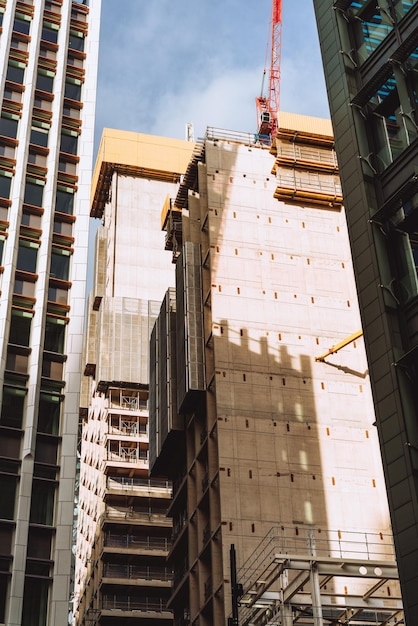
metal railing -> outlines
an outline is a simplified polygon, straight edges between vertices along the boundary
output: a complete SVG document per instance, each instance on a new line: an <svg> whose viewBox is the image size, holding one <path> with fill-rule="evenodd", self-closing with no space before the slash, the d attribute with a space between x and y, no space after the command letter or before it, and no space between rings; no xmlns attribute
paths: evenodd
<svg viewBox="0 0 418 626"><path fill-rule="evenodd" d="M314 557L326 557L369 560L395 561L395 554L391 535L384 533L370 533L358 531L323 530L319 528L283 527L273 527L240 569L237 576L244 587L248 581L256 576L258 570L263 569L275 554L286 555L294 555Z"/></svg>
<svg viewBox="0 0 418 626"><path fill-rule="evenodd" d="M102 603L102 610L138 611L139 612L150 611L162 613L163 612L169 612L166 608L166 603L163 598L155 597L133 598L129 596L116 596L104 595Z"/></svg>
<svg viewBox="0 0 418 626"><path fill-rule="evenodd" d="M132 535L119 535L108 533L105 537L104 543L105 547L134 548L150 550L160 550L167 551L171 543L167 537L162 537L144 536L144 537Z"/></svg>
<svg viewBox="0 0 418 626"><path fill-rule="evenodd" d="M127 477L107 477L107 489L115 489L130 490L136 487L141 487L151 491L161 491L161 489L168 490L171 496L172 488L170 481L141 478Z"/></svg>
<svg viewBox="0 0 418 626"><path fill-rule="evenodd" d="M103 577L114 578L135 579L163 581L165 582L173 580L173 573L169 568L163 567L157 567L141 566L125 564L119 564L105 563L103 570Z"/></svg>
<svg viewBox="0 0 418 626"><path fill-rule="evenodd" d="M225 129L221 129L213 127L207 127L205 139L210 140L225 140L252 146L257 145L265 145L263 141L260 140L260 135L256 134L229 130Z"/></svg>

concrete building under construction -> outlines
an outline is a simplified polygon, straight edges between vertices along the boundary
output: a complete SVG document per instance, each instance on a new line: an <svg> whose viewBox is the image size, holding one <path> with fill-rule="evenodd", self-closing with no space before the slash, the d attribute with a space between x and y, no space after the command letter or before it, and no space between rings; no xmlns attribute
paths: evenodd
<svg viewBox="0 0 418 626"><path fill-rule="evenodd" d="M175 282L170 253L164 250L164 237L160 227L161 207L167 195L175 195L193 149L192 143L118 131L104 130L93 179L91 216L103 219L97 234L94 281L94 288L89 300L81 415L82 431L78 526L76 555L75 624L86 626L172 623L172 613L165 608L172 584L172 574L166 562L171 536L171 520L165 516L171 496L171 484L167 481L148 477L148 350L150 333L166 289Z"/></svg>
<svg viewBox="0 0 418 626"><path fill-rule="evenodd" d="M178 626L270 625L385 624L403 623L402 610L367 367L331 127L328 121L281 113L277 138L271 151L251 135L208 129L205 139L197 145L176 197L165 205L161 219L176 268L176 290L168 289L152 334L150 353L150 475L165 476L173 481L173 499L168 511L174 528L168 561L174 572L174 584L167 602ZM238 572L230 565L234 554Z"/></svg>

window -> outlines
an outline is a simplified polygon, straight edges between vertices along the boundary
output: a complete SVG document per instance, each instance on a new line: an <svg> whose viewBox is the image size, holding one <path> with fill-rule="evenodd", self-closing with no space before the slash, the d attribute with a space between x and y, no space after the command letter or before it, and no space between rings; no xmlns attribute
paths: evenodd
<svg viewBox="0 0 418 626"><path fill-rule="evenodd" d="M4 242L5 240L3 236L0 236L0 266L2 266L3 251L4 247Z"/></svg>
<svg viewBox="0 0 418 626"><path fill-rule="evenodd" d="M62 320L56 319L47 319L45 329L44 350L56 353L63 354L64 350L65 336L66 325Z"/></svg>
<svg viewBox="0 0 418 626"><path fill-rule="evenodd" d="M69 44L68 48L80 51L84 51L84 35L77 31L72 31L74 30L70 31Z"/></svg>
<svg viewBox="0 0 418 626"><path fill-rule="evenodd" d="M39 93L35 93L34 105L35 107L44 110L42 111L51 112L52 110L52 104L51 100L47 99L47 97Z"/></svg>
<svg viewBox="0 0 418 626"><path fill-rule="evenodd" d="M11 83L7 83L5 87L4 94L4 98L10 100L14 102L21 102L22 100L22 89L19 89L17 85L12 85Z"/></svg>
<svg viewBox="0 0 418 626"><path fill-rule="evenodd" d="M66 237L72 237L72 229L73 231L72 223L65 222L60 220L55 220L54 223L54 233L60 234Z"/></svg>
<svg viewBox="0 0 418 626"><path fill-rule="evenodd" d="M0 118L0 135L11 138L15 139L17 135L18 122L18 118L8 117L3 114Z"/></svg>
<svg viewBox="0 0 418 626"><path fill-rule="evenodd" d="M48 580L42 579L35 577L26 577L25 582L22 621L22 626L45 626L47 617L48 597L50 584Z"/></svg>
<svg viewBox="0 0 418 626"><path fill-rule="evenodd" d="M36 273L37 256L39 245L33 242L28 241L24 240L20 240L19 244L17 264L17 269L23 271L32 273Z"/></svg>
<svg viewBox="0 0 418 626"><path fill-rule="evenodd" d="M60 151L64 152L68 154L77 154L78 140L78 135L67 134L63 131L61 135Z"/></svg>
<svg viewBox="0 0 418 626"><path fill-rule="evenodd" d="M29 204L35 206L42 207L43 193L44 188L43 185L32 182L26 182L24 198L24 203Z"/></svg>
<svg viewBox="0 0 418 626"><path fill-rule="evenodd" d="M64 305L66 305L68 300L68 292L66 289L62 289L54 287L49 287L48 292L48 300L52 302Z"/></svg>
<svg viewBox="0 0 418 626"><path fill-rule="evenodd" d="M353 43L357 53L359 63L362 64L375 50L393 29L393 23L388 14L383 11L380 11L377 2L369 2L369 0L357 0L352 3L350 8L355 18L352 22Z"/></svg>
<svg viewBox="0 0 418 626"><path fill-rule="evenodd" d="M28 354L18 354L10 350L7 354L6 365L5 369L10 372L14 372L20 374L27 374L28 370Z"/></svg>
<svg viewBox="0 0 418 626"><path fill-rule="evenodd" d="M371 143L375 157L375 167L378 172L384 171L402 152L416 136L416 129L409 123L403 112L403 108L400 101L397 83L393 74L381 85L370 99L367 106L368 116L368 123L367 127L371 134Z"/></svg>
<svg viewBox="0 0 418 626"><path fill-rule="evenodd" d="M30 523L49 525L53 524L55 485L52 483L46 481L42 481L38 479L33 480L30 516Z"/></svg>
<svg viewBox="0 0 418 626"><path fill-rule="evenodd" d="M40 396L38 416L38 432L54 435L58 435L60 431L61 399L60 396L41 392Z"/></svg>
<svg viewBox="0 0 418 626"><path fill-rule="evenodd" d="M19 84L23 84L24 80L24 75L25 69L23 64L16 65L9 63L7 70L6 76L6 80Z"/></svg>
<svg viewBox="0 0 418 626"><path fill-rule="evenodd" d="M31 130L30 139L30 143L36 145L43 147L47 147L48 141L48 130L38 127L32 126Z"/></svg>
<svg viewBox="0 0 418 626"><path fill-rule="evenodd" d="M81 84L75 84L67 80L65 84L65 89L64 93L65 97L76 101L81 101Z"/></svg>
<svg viewBox="0 0 418 626"><path fill-rule="evenodd" d="M2 507L1 518L8 520L13 520L14 510L15 506L16 488L16 478L9 476L1 476L2 494Z"/></svg>
<svg viewBox="0 0 418 626"><path fill-rule="evenodd" d="M25 296L31 298L33 298L35 294L35 283L18 279L14 283L14 294L19 295Z"/></svg>
<svg viewBox="0 0 418 626"><path fill-rule="evenodd" d="M9 343L14 345L29 346L32 317L29 313L13 310L11 320L9 335Z"/></svg>
<svg viewBox="0 0 418 626"><path fill-rule="evenodd" d="M56 278L62 280L68 281L69 276L70 258L70 254L68 251L55 248L53 248L51 256L50 278Z"/></svg>
<svg viewBox="0 0 418 626"><path fill-rule="evenodd" d="M30 212L24 209L23 212L21 222L22 225L25 225L31 228L40 229L41 227L41 215L33 213Z"/></svg>
<svg viewBox="0 0 418 626"><path fill-rule="evenodd" d="M79 107L71 106L69 103L65 102L64 104L63 111L63 115L74 118L75 119L80 119L80 109Z"/></svg>
<svg viewBox="0 0 418 626"><path fill-rule="evenodd" d="M15 18L13 26L13 31L22 33L26 35L28 35L30 30L30 26L31 22L27 20L22 19L19 17L20 18Z"/></svg>
<svg viewBox="0 0 418 626"><path fill-rule="evenodd" d="M44 25L42 29L41 39L45 41L48 41L56 44L58 39L58 31L49 27L50 26Z"/></svg>
<svg viewBox="0 0 418 626"><path fill-rule="evenodd" d="M22 428L24 407L26 394L26 390L22 388L10 387L5 384L3 388L3 395L0 418L0 425L21 429Z"/></svg>
<svg viewBox="0 0 418 626"><path fill-rule="evenodd" d="M38 72L36 84L36 88L40 90L45 92L52 93L53 87L54 78L51 73L45 74L39 69Z"/></svg>
<svg viewBox="0 0 418 626"><path fill-rule="evenodd" d="M59 168L58 166L59 172L60 172L66 173L75 176L77 172L77 164L74 162L60 157L59 162Z"/></svg>
<svg viewBox="0 0 418 626"><path fill-rule="evenodd" d="M41 154L37 152L30 150L28 157L28 164L33 164L45 168L47 167L47 157L45 154Z"/></svg>
<svg viewBox="0 0 418 626"><path fill-rule="evenodd" d="M44 356L42 364L42 376L48 378L59 381L63 379L63 363L60 361L54 361L49 359Z"/></svg>
<svg viewBox="0 0 418 626"><path fill-rule="evenodd" d="M4 198L9 199L10 195L11 183L12 179L11 176L7 176L5 171L0 171L0 197Z"/></svg>
<svg viewBox="0 0 418 626"><path fill-rule="evenodd" d="M56 198L55 211L62 213L69 214L73 215L74 201L74 194L67 189L58 187L57 189Z"/></svg>
<svg viewBox="0 0 418 626"><path fill-rule="evenodd" d="M15 147L8 144L3 141L0 141L0 155L10 159L14 159L15 155Z"/></svg>

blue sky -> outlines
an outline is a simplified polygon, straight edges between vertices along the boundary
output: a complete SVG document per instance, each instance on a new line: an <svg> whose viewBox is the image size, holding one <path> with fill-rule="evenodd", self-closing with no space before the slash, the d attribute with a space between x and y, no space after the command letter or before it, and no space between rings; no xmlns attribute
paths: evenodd
<svg viewBox="0 0 418 626"><path fill-rule="evenodd" d="M271 7L271 0L150 0L102 0L101 40L96 129L96 146L104 126L184 139L186 122L194 122L195 138L203 136L207 126L254 133L256 125L255 99L260 93L268 37ZM281 55L281 110L323 117L329 116L312 0L283 0L282 48Z"/></svg>

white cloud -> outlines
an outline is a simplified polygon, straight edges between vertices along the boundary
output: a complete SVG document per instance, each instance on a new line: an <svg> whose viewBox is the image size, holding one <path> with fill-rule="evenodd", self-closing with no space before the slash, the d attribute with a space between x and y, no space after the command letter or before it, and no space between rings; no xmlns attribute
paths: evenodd
<svg viewBox="0 0 418 626"><path fill-rule="evenodd" d="M203 86L197 85L192 89L175 94L168 92L164 93L156 104L155 113L155 119L151 127L152 133L178 137L184 137L186 122L194 122L195 138L204 135L207 126L247 132L255 132L256 122L255 99L260 78L261 72L260 68L246 68L242 69L231 69L216 77Z"/></svg>

